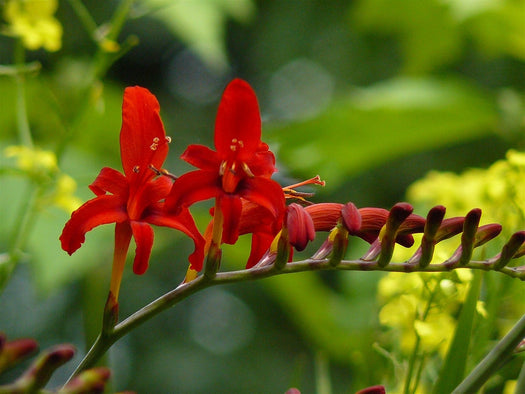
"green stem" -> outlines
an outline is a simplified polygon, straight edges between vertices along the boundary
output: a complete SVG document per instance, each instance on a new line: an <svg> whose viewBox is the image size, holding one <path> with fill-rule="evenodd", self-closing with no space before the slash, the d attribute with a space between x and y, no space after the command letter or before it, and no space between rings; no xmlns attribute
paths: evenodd
<svg viewBox="0 0 525 394"><path fill-rule="evenodd" d="M415 381L413 389L411 389L412 382L412 378L417 360L421 358L420 362L419 371L422 367L423 360L420 356L419 351L421 340L420 336L415 332L416 338L414 347L409 361L409 365L407 373L407 376L405 380L404 393L409 394L415 392L418 385L418 380ZM437 290L438 284L436 284L431 292L427 303L421 319L423 321L425 321L431 308L433 300L436 294ZM418 318L416 310L416 319ZM427 289L427 286L423 290Z"/></svg>
<svg viewBox="0 0 525 394"><path fill-rule="evenodd" d="M518 378L515 389L515 394L524 393L525 391L525 361L524 361Z"/></svg>
<svg viewBox="0 0 525 394"><path fill-rule="evenodd" d="M22 257L22 252L35 220L36 214L35 205L41 192L40 188L36 188L31 184L27 186L29 191L25 194L26 198L22 204L18 207L18 218L15 220L13 229L10 240L9 259L5 267L2 271L0 278L0 294L4 288L14 269Z"/></svg>
<svg viewBox="0 0 525 394"><path fill-rule="evenodd" d="M483 385L502 365L511 355L516 346L522 341L525 336L525 315L523 315L513 328L498 343L474 369L455 389L453 393L464 393L477 392Z"/></svg>
<svg viewBox="0 0 525 394"><path fill-rule="evenodd" d="M16 91L17 125L20 143L28 147L33 147L33 143L29 125L25 93L25 77L23 73L15 73ZM23 68L25 63L25 49L22 44L21 40L17 40L14 50L14 63L17 68Z"/></svg>
<svg viewBox="0 0 525 394"><path fill-rule="evenodd" d="M98 44L96 34L98 27L95 21L83 3L79 0L67 0L86 30L90 35L94 41Z"/></svg>
<svg viewBox="0 0 525 394"><path fill-rule="evenodd" d="M380 267L377 262L360 260L344 260L334 268L328 259L317 260L311 259L289 263L280 270L276 270L272 265L243 270L217 273L213 278L202 275L190 282L182 284L173 290L161 296L149 304L145 306L115 326L114 330L103 337L99 336L90 350L75 371L72 376L85 369L92 367L97 361L117 340L155 316L172 307L194 293L208 287L245 281L257 280L278 275L309 271L332 270L386 271L407 272L415 271L434 272L447 272L451 269L448 265L432 264L425 268L401 263L391 263L385 267ZM462 267L486 270L486 262L471 262ZM525 327L525 316L523 324Z"/></svg>

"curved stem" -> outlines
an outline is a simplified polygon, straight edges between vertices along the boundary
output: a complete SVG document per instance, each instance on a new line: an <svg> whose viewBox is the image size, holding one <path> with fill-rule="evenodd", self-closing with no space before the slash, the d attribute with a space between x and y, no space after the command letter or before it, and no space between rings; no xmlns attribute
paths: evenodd
<svg viewBox="0 0 525 394"><path fill-rule="evenodd" d="M375 261L353 260L344 260L334 268L328 259L317 260L311 259L289 263L279 270L272 266L254 267L250 269L218 273L213 278L202 275L190 282L184 283L145 306L122 321L103 337L99 337L84 359L75 371L72 376L85 369L92 367L101 356L119 339L134 329L163 311L170 308L194 293L212 286L243 281L256 280L279 275L297 272L325 270L391 271L404 272L420 271L425 272L445 272L453 269L447 265L439 264L432 264L425 268L419 268L418 266L401 263L391 263L385 267L380 267ZM487 263L472 261L461 268L468 268L488 270ZM525 316L522 329L525 337Z"/></svg>
<svg viewBox="0 0 525 394"><path fill-rule="evenodd" d="M522 341L525 336L525 314L522 317L503 339L501 340L460 384L455 389L453 393L458 393L477 392L489 378L509 357L518 344Z"/></svg>

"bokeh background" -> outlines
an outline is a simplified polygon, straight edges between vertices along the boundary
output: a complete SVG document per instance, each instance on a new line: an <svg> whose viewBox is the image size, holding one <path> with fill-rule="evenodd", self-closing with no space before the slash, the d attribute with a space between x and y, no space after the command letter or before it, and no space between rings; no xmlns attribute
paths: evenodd
<svg viewBox="0 0 525 394"><path fill-rule="evenodd" d="M215 113L224 86L235 76L248 80L258 95L263 121L263 138L277 155L279 172L275 177L283 186L319 174L326 183L325 188L307 189L316 193L312 201L354 202L358 206L391 207L395 202L405 200L407 187L431 170L459 172L468 167L485 167L504 157L506 150L523 148L525 96L525 2L520 0L413 0L403 1L369 0L346 1L324 0L143 0L135 2L119 38L138 37L138 43L109 69L81 118L69 119L80 104L95 47L67 1L60 1L56 16L64 28L62 47L58 52L32 51L26 57L42 62L40 74L26 80L30 124L39 146L52 146L68 125L79 130L64 152L61 169L76 178L80 198L92 198L87 187L104 165L120 169L118 138L123 87L141 84L158 96L166 129L173 140L166 168L177 175L191 168L178 157L190 142L212 146ZM305 393L322 392L331 386L333 393L348 393L383 381L385 372L394 373L389 361L377 349L383 334L377 316L376 285L382 273L332 272L299 274L209 289L192 297L140 327L115 345L109 355L116 390L130 389L142 393L274 393L295 386ZM29 241L31 257L18 266L0 300L0 327L10 338L31 336L43 346L69 341L79 348L78 360L97 332L109 282L112 248L112 225L94 230L73 258L60 250L58 236L69 215L57 209L43 212ZM183 279L191 243L178 234L157 227L155 247L148 272L139 278L126 269L120 297L122 318L176 286ZM0 147L16 142L15 86L11 78L0 76ZM5 249L17 202L25 186L19 179L3 178L0 190L1 213L0 246ZM242 268L248 255L249 239L233 247L224 248L223 269ZM100 25L110 17L118 2L92 0L83 2ZM13 39L0 36L0 64L12 63ZM193 210L202 228L206 226L209 204L202 203ZM352 243L347 257L358 257L365 245ZM72 371L72 365L53 378L59 382ZM298 258L313 252L315 245Z"/></svg>

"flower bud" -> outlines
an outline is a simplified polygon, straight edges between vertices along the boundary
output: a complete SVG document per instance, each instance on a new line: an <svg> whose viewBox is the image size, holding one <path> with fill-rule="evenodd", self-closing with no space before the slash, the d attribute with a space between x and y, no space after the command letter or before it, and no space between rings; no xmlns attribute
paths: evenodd
<svg viewBox="0 0 525 394"><path fill-rule="evenodd" d="M9 342L8 343L4 334L0 334L0 372L6 370L20 361L27 356L35 351L38 347L37 342L32 339L21 339Z"/></svg>

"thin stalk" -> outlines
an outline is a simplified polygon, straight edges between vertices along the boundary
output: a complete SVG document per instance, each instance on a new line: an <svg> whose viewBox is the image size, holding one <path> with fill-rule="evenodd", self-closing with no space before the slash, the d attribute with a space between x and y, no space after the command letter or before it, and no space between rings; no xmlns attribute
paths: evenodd
<svg viewBox="0 0 525 394"><path fill-rule="evenodd" d="M525 391L525 361L524 361L518 378L515 389L515 394L517 394L524 393Z"/></svg>
<svg viewBox="0 0 525 394"><path fill-rule="evenodd" d="M412 382L412 378L414 371L417 359L420 358L419 350L421 342L421 337L415 332L416 338L414 347L409 361L409 365L407 373L407 376L405 380L404 391L405 394L409 394L415 392L419 383L416 379L413 389L411 389ZM422 316L422 321L425 321L431 308L433 300L437 292L437 283L431 293ZM422 367L423 360L421 360L421 364L418 369L418 372ZM416 372L416 376L420 376L420 373ZM417 318L417 310L416 312L416 320ZM427 286L422 290L424 291Z"/></svg>
<svg viewBox="0 0 525 394"><path fill-rule="evenodd" d="M17 126L20 143L28 147L33 147L33 143L28 118L25 91L25 77L23 73L15 73L16 89L16 102ZM14 63L17 68L23 68L25 63L25 49L21 40L17 40L14 49Z"/></svg>
<svg viewBox="0 0 525 394"><path fill-rule="evenodd" d="M85 6L80 0L67 0L87 32L88 32L95 42L96 40L96 32L98 28L97 24L89 12L89 11Z"/></svg>
<svg viewBox="0 0 525 394"><path fill-rule="evenodd" d="M446 272L451 270L447 265L432 264L423 269L413 265L398 263L391 263L385 267L381 267L375 262L360 260L344 260L335 267L326 259L321 260L307 259L286 264L281 270L277 270L271 265L242 270L225 272L219 272L212 278L201 275L191 282L183 283L173 290L161 296L117 324L114 329L107 336L98 338L84 359L77 368L72 376L85 369L93 366L97 361L116 341L155 316L175 305L196 292L212 286L245 281L257 280L274 276L299 272L327 270L385 271L408 272L416 271L433 272ZM462 268L485 269L486 263L482 262L471 262ZM525 336L525 316L523 320L522 337Z"/></svg>
<svg viewBox="0 0 525 394"><path fill-rule="evenodd" d="M464 393L477 392L483 385L502 365L509 357L518 344L522 341L525 336L525 315L523 315L513 328L509 331L487 355L461 383L456 387L453 393Z"/></svg>

